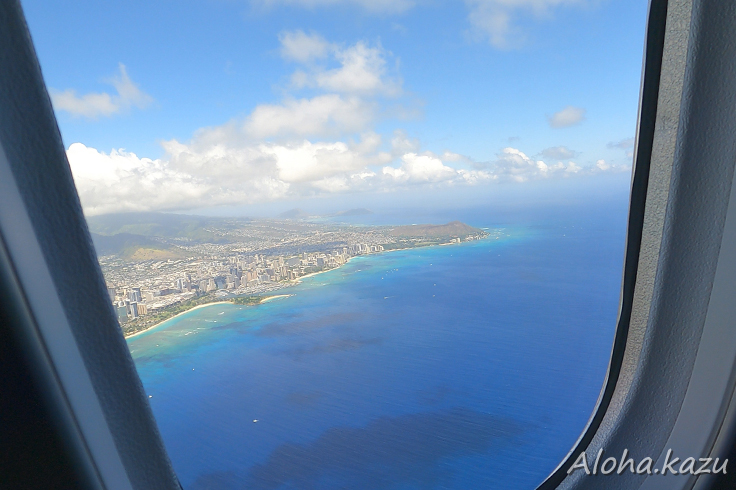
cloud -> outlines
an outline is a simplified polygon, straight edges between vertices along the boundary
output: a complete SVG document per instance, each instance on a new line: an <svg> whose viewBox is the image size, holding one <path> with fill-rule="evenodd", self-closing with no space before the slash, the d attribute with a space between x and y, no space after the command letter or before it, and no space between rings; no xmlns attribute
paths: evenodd
<svg viewBox="0 0 736 490"><path fill-rule="evenodd" d="M412 152L417 152L420 147L420 143L418 139L411 139L404 130L398 130L394 131L391 141L391 145L392 155L397 156Z"/></svg>
<svg viewBox="0 0 736 490"><path fill-rule="evenodd" d="M570 161L565 164L561 162L554 164L548 164L541 160L534 160L521 151L515 148L508 147L503 149L497 156L497 160L490 165L490 171L498 181L528 182L527 181L551 178L568 177L575 175L590 175L603 172L618 172L630 170L630 166L608 165L602 160L598 161L596 166L584 167Z"/></svg>
<svg viewBox="0 0 736 490"><path fill-rule="evenodd" d="M575 157L578 153L564 146L558 146L556 147L552 147L542 150L541 154L546 158L560 160L568 160Z"/></svg>
<svg viewBox="0 0 736 490"><path fill-rule="evenodd" d="M373 129L387 118L386 97L401 97L401 82L398 76L388 77L387 59L391 55L380 47L361 42L345 47L327 41L316 34L294 31L282 33L279 37L283 59L299 64L300 82L291 84L289 90L312 89L318 93L299 98L289 91L280 103L257 105L247 117L196 131L189 141L170 140L160 143L165 154L159 159L142 158L121 148L105 153L77 142L69 147L67 154L84 210L89 215L126 211L181 210L228 205L240 205L349 192L395 192L411 187L472 186L492 182L515 182L617 171L621 169L600 160L596 166L583 167L571 162L549 165L541 160L534 160L517 148L504 148L493 162L478 162L448 149L438 154L423 149L420 141L398 128L385 137ZM87 102L86 115L112 114L126 107L142 107L151 100L132 83L121 64L120 76L113 81L118 95L94 94L74 98L75 103ZM545 158L574 156L574 152L563 146L542 151Z"/></svg>
<svg viewBox="0 0 736 490"><path fill-rule="evenodd" d="M541 160L535 161L519 150L511 147L502 149L493 165L493 173L504 180L510 180L518 182L524 182L536 178L549 176L550 169L557 170L547 165Z"/></svg>
<svg viewBox="0 0 736 490"><path fill-rule="evenodd" d="M134 107L142 109L148 106L154 99L142 91L128 76L125 65L120 62L118 75L108 81L115 89L117 94L111 95L107 93L91 93L79 96L71 88L64 91L50 90L50 95L55 111L63 111L77 117L84 117L90 119L96 119L100 117L108 117L130 109Z"/></svg>
<svg viewBox="0 0 736 490"><path fill-rule="evenodd" d="M366 132L375 121L378 113L389 114L382 100L384 96L398 97L402 93L400 77L388 77L386 57L390 55L379 46L371 46L361 41L351 46L343 47L328 42L317 34L305 34L302 30L280 33L281 54L284 59L302 64L292 75L291 93L308 87L323 93L307 98L300 98L288 93L280 103L258 105L243 122L232 121L224 125L200 130L195 138L200 141L227 142L231 144L244 140L250 141L277 138L281 139L311 137L335 137Z"/></svg>
<svg viewBox="0 0 736 490"><path fill-rule="evenodd" d="M311 9L321 7L342 6L340 5L356 6L370 13L377 14L395 14L402 13L412 8L416 3L412 0L253 0L252 4L270 7L281 5L292 5Z"/></svg>
<svg viewBox="0 0 736 490"><path fill-rule="evenodd" d="M330 44L317 34L312 34L308 35L300 30L290 32L284 32L278 36L281 44L280 52L282 57L287 60L303 63L308 63L316 59L320 59L326 57L331 48Z"/></svg>
<svg viewBox="0 0 736 490"><path fill-rule="evenodd" d="M352 96L346 97L335 94L327 94L308 99L288 99L281 104L257 106L246 120L244 127L245 133L252 138L267 138L275 136L316 136L339 135L358 132L365 129L374 119L374 110L372 105L360 98Z"/></svg>
<svg viewBox="0 0 736 490"><path fill-rule="evenodd" d="M401 166L397 168L387 166L382 169L382 173L400 182L435 182L446 181L451 179L458 175L456 170L444 165L440 159L431 154L418 155L415 153L407 153L401 157L402 162Z"/></svg>
<svg viewBox="0 0 736 490"><path fill-rule="evenodd" d="M634 150L635 138L632 137L623 139L617 142L610 142L607 146L608 148L624 150L626 157L630 159L633 158Z"/></svg>
<svg viewBox="0 0 736 490"><path fill-rule="evenodd" d="M522 45L525 39L525 32L516 25L520 17L527 13L536 18L549 17L557 7L584 5L591 3L587 0L464 0L469 10L468 19L476 37L485 37L493 47L500 49L510 49Z"/></svg>
<svg viewBox="0 0 736 490"><path fill-rule="evenodd" d="M339 66L332 68L311 65L296 71L291 78L293 89L314 88L330 92L367 96L381 95L394 97L402 94L401 78L387 76L386 52L380 45L372 47L362 41L346 48L342 48L328 44L320 44L320 39L298 32L282 34L282 56L288 59L307 63L319 57L326 57L329 53L331 61L336 62Z"/></svg>
<svg viewBox="0 0 736 490"><path fill-rule="evenodd" d="M211 135L184 143L174 140L162 142L165 158L151 160L120 149L105 153L78 143L71 145L67 154L85 213L89 215L126 211L181 210L222 205L237 205L348 192L383 192L398 191L409 186L444 186L477 185L493 182L525 182L535 180L628 171L630 166L609 165L601 159L592 167L583 167L574 162L550 164L529 157L517 148L503 148L494 161L475 165L466 157L450 152L437 155L431 152L406 152L397 157L382 150L382 137L376 133L366 132L356 141L335 141L313 142L306 140L277 143L257 142L230 144L224 139L218 142Z"/></svg>
<svg viewBox="0 0 736 490"><path fill-rule="evenodd" d="M553 114L552 116L548 117L548 122L552 128L563 128L572 126L579 123L585 119L586 109L568 106L563 109Z"/></svg>
<svg viewBox="0 0 736 490"><path fill-rule="evenodd" d="M205 199L209 190L207 184L190 173L178 172L170 167L169 162L138 157L134 154L119 150L114 150L108 154L103 153L76 142L69 147L67 154L74 177L76 186L86 213L93 215L119 211L160 210L173 209L189 200L195 201Z"/></svg>
<svg viewBox="0 0 736 490"><path fill-rule="evenodd" d="M610 148L616 148L626 150L632 150L635 142L635 140L632 136L631 138L626 138L617 142L611 142L606 145Z"/></svg>
<svg viewBox="0 0 736 490"><path fill-rule="evenodd" d="M161 159L140 158L133 153L121 149L105 153L78 143L72 144L66 152L85 212L90 215L124 211L172 210L206 206L229 205L271 201L282 198L369 188L366 180L376 175L367 167L385 164L391 160L390 155L376 151L380 143L380 136L374 133L366 133L358 142L312 142L305 140L281 144L261 142L235 145L224 143L204 142L195 138L192 142L184 143L173 140L161 143L166 155Z"/></svg>

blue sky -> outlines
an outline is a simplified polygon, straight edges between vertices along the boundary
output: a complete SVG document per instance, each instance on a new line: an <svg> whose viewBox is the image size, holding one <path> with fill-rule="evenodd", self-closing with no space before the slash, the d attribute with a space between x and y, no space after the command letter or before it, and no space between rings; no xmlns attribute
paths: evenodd
<svg viewBox="0 0 736 490"><path fill-rule="evenodd" d="M24 0L24 8L83 204L88 214L132 210L230 209L328 196L385 196L408 191L424 196L450 188L492 193L495 185L517 186L521 193L531 181L564 188L567 180L625 187L631 163L631 147L635 129L647 2L602 0L351 0L214 0L73 2Z"/></svg>

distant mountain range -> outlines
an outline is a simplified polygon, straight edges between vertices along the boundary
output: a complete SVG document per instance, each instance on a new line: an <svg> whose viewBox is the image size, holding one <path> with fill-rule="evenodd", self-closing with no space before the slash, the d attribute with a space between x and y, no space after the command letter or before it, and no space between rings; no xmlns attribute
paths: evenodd
<svg viewBox="0 0 736 490"><path fill-rule="evenodd" d="M95 233L91 233L92 239L98 256L116 255L124 259L136 261L153 260L164 260L182 258L186 257L185 251L178 247L160 242L145 236L126 233L121 233L108 236Z"/></svg>
<svg viewBox="0 0 736 490"><path fill-rule="evenodd" d="M197 216L160 213L122 213L88 217L87 222L97 254L101 256L115 255L123 259L135 261L178 259L189 257L196 253L188 248L206 244L213 244L226 246L254 240L270 240L273 246L278 246L280 234L291 233L311 233L318 224L298 221L310 215L299 209L293 209L280 215L281 223L265 220ZM484 232L458 221L454 221L443 225L424 224L383 228L394 237L435 239L450 238L462 238ZM358 216L372 214L369 209L357 208L336 213L330 216L337 217Z"/></svg>
<svg viewBox="0 0 736 490"><path fill-rule="evenodd" d="M109 236L124 233L149 237L185 238L197 242L220 243L230 243L221 233L216 233L211 229L237 229L253 220L246 218L233 218L211 217L151 212L140 212L138 213L119 213L87 217L87 222L91 232Z"/></svg>
<svg viewBox="0 0 736 490"><path fill-rule="evenodd" d="M196 243L231 243L231 238L221 231L239 228L252 221L246 218L222 218L150 212L120 213L87 217L87 222L97 254L101 256L110 255L117 255L125 259L137 261L177 259L187 256L184 250L169 241L174 240L184 240Z"/></svg>
<svg viewBox="0 0 736 490"><path fill-rule="evenodd" d="M279 218L284 219L304 219L310 217L311 215L298 208L295 208L284 212L278 215Z"/></svg>

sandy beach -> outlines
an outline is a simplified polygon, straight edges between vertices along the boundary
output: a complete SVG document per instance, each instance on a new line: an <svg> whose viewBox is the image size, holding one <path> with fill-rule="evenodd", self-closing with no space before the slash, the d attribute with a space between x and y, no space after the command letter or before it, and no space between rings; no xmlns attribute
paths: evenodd
<svg viewBox="0 0 736 490"><path fill-rule="evenodd" d="M149 331L156 328L170 320L193 310L219 304L235 304L229 301L219 301L196 306L178 314L146 329L125 336L126 339L131 338ZM298 284L303 280L311 277L338 269L349 262L356 257L349 257L345 263L335 268L311 273L298 278L290 282ZM274 299L292 296L291 294L283 294L279 295L268 296L262 299L258 305ZM408 249L394 249L381 252L379 252L380 254L398 251ZM440 245L449 245L453 243L447 243L445 244L437 244Z"/></svg>
<svg viewBox="0 0 736 490"><path fill-rule="evenodd" d="M292 294L283 294L279 295L269 296L262 299L259 304L261 304L275 299L293 296Z"/></svg>
<svg viewBox="0 0 736 490"><path fill-rule="evenodd" d="M125 336L126 339L134 337L149 331L156 328L172 319L180 316L186 313L188 313L194 310L211 306L221 304L228 304L232 305L233 303L226 301L218 301L199 305L177 314L163 321L145 329Z"/></svg>
<svg viewBox="0 0 736 490"><path fill-rule="evenodd" d="M154 329L171 320L182 315L190 312L194 310L220 304L224 304L235 305L235 303L228 301L217 301L196 306L175 315L165 320L143 330L125 336L126 339L134 337ZM279 295L275 295L265 297L257 304L261 304L275 299L292 296L292 294L283 294Z"/></svg>

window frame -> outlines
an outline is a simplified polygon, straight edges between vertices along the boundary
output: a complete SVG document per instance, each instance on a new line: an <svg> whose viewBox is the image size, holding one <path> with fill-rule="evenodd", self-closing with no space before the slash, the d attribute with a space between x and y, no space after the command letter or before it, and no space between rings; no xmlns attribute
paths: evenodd
<svg viewBox="0 0 736 490"><path fill-rule="evenodd" d="M593 460L600 447L617 458L626 447L632 456L660 458L670 446L685 456L726 456L733 451L736 432L736 342L728 319L736 318L736 302L729 299L736 288L736 186L731 187L736 159L736 117L736 6L702 0L652 0L649 8L620 309L607 377L595 411L582 435L558 467L538 489L628 488L707 489L727 485L723 477L669 477L624 474L611 477L566 472L582 450ZM108 297L19 0L0 2L0 282L15 313L9 326L42 389L48 415L73 457L75 471L90 489L180 488Z"/></svg>
<svg viewBox="0 0 736 490"><path fill-rule="evenodd" d="M729 318L736 318L736 306L729 299L736 281L736 186L732 187L735 157L736 64L727 60L736 59L736 11L732 4L694 0L653 0L650 4L647 31L621 305L611 363L598 407L577 444L539 489L567 489L628 488L661 489L719 488L729 476L617 475L610 477L568 471L583 450L592 462L600 449L619 460L625 448L637 461L652 456L655 468L661 468L668 449L679 457L727 457L734 444L734 382L736 378L736 340L730 331Z"/></svg>

